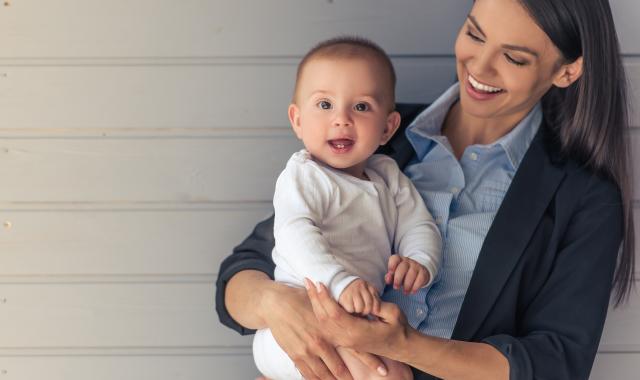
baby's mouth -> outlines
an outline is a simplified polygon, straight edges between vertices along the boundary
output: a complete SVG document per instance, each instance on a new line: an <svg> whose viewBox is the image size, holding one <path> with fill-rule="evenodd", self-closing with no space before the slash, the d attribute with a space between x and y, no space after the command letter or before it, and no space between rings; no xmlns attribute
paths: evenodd
<svg viewBox="0 0 640 380"><path fill-rule="evenodd" d="M335 139L333 140L329 140L329 144L333 147L337 149L344 149L353 145L354 141L350 139Z"/></svg>
<svg viewBox="0 0 640 380"><path fill-rule="evenodd" d="M333 139L328 141L328 143L332 151L337 154L346 153L348 153L352 148L355 142L355 141L350 139L346 139L342 138L344 139Z"/></svg>

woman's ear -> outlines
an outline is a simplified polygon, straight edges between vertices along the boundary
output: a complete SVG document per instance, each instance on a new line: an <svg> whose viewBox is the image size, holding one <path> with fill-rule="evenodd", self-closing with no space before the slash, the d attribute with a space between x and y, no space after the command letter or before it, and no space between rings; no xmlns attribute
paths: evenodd
<svg viewBox="0 0 640 380"><path fill-rule="evenodd" d="M291 103L288 108L288 115L290 123L297 137L302 141L302 130L300 122L300 112L298 107L295 103Z"/></svg>
<svg viewBox="0 0 640 380"><path fill-rule="evenodd" d="M385 128L382 135L380 145L385 145L389 141L396 131L400 125L401 119L401 115L396 111L392 111L388 116L385 124Z"/></svg>
<svg viewBox="0 0 640 380"><path fill-rule="evenodd" d="M562 65L557 73L553 83L556 87L564 88L568 87L576 81L582 76L583 70L583 58L582 56L571 63Z"/></svg>

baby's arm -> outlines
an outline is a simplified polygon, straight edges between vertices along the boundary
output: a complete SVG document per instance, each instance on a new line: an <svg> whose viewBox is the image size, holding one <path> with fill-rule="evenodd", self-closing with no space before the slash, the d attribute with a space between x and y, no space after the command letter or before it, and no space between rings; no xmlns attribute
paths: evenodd
<svg viewBox="0 0 640 380"><path fill-rule="evenodd" d="M395 288L404 287L405 293L414 292L420 288L430 285L435 278L441 261L442 238L440 232L431 215L428 211L422 198L412 183L397 167L395 163L387 169L391 179L397 180L397 186L395 198L398 215L394 245L395 254L389 258L388 272L385 277L386 284L393 283Z"/></svg>
<svg viewBox="0 0 640 380"><path fill-rule="evenodd" d="M313 163L296 161L294 156L277 180L274 196L274 206L275 212L274 227L275 247L272 258L280 270L294 276L301 281L306 277L316 282L323 282L331 292L333 298L337 300L345 287L358 278L347 272L334 256L329 243L323 234L322 225L333 199L334 186L328 177Z"/></svg>

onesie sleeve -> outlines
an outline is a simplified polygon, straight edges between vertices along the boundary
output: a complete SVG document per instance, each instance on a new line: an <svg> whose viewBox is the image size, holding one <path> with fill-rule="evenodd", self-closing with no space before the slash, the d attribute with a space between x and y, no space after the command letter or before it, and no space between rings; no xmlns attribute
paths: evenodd
<svg viewBox="0 0 640 380"><path fill-rule="evenodd" d="M316 163L309 160L304 161L292 159L278 179L274 196L275 219L274 224L275 248L273 252L273 259L277 266L301 279L307 277L316 282L321 282L327 286L336 300L346 286L358 277L346 271L333 254L329 243L323 234L322 225L330 207L330 203L335 199L334 187L330 179Z"/></svg>
<svg viewBox="0 0 640 380"><path fill-rule="evenodd" d="M402 256L416 261L422 265L429 271L430 281L426 286L430 285L436 277L441 261L442 238L438 228L419 193L408 177L400 171L394 160L382 155L379 159L384 161L384 170L387 174L390 187L394 193L394 197L398 213L394 242L394 252Z"/></svg>

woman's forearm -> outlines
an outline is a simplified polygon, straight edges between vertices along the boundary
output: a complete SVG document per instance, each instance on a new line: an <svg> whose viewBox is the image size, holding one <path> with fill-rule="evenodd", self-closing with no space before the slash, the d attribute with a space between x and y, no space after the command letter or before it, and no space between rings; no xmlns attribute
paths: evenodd
<svg viewBox="0 0 640 380"><path fill-rule="evenodd" d="M227 284L225 294L225 305L232 318L241 325L250 329L259 329L268 327L261 311L263 311L262 303L266 300L271 289L276 284L265 273L255 270L245 270L239 272L232 277Z"/></svg>
<svg viewBox="0 0 640 380"><path fill-rule="evenodd" d="M506 358L497 350L488 344L444 339L424 335L412 329L404 342L399 344L399 349L393 350L396 354L389 358L404 362L416 368L440 378L447 379L509 379L509 364Z"/></svg>

